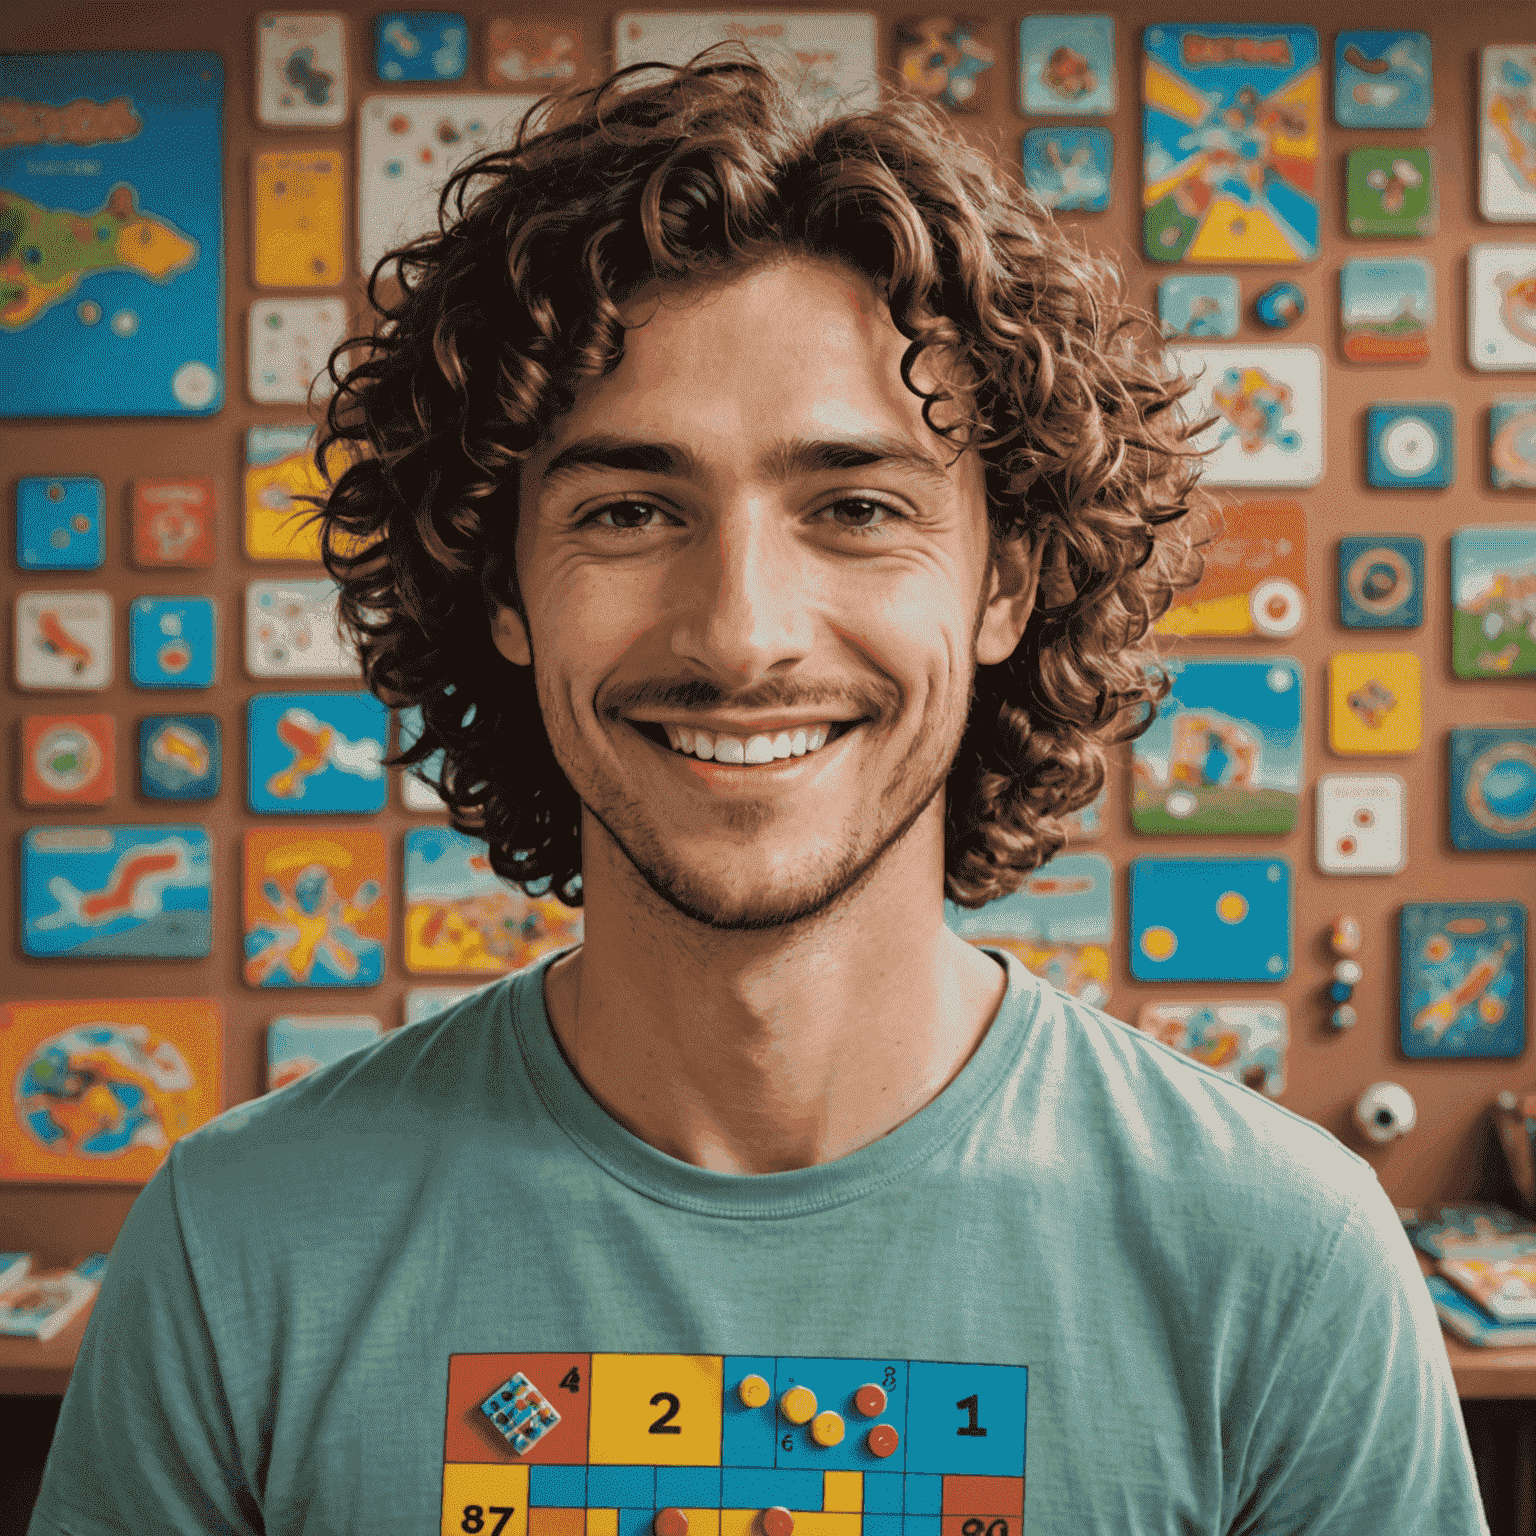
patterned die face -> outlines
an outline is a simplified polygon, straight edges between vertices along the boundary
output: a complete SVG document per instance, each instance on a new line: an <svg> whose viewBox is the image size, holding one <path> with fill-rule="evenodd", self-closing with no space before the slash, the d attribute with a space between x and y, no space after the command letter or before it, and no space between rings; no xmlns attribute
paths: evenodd
<svg viewBox="0 0 1536 1536"><path fill-rule="evenodd" d="M515 1453L524 1454L539 1439L560 1422L560 1415L523 1372L518 1371L480 1404L482 1412Z"/></svg>

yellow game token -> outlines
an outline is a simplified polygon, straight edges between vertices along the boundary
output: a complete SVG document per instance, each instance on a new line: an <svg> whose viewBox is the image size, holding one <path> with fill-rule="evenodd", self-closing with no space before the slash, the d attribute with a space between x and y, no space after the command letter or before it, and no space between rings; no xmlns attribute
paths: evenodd
<svg viewBox="0 0 1536 1536"><path fill-rule="evenodd" d="M812 1425L812 1436L818 1445L829 1447L839 1444L844 1437L845 1430L843 1420L836 1412L829 1410L816 1415Z"/></svg>
<svg viewBox="0 0 1536 1536"><path fill-rule="evenodd" d="M765 1405L771 1397L771 1389L767 1381L759 1375L752 1374L743 1378L738 1387L738 1395L743 1405L750 1408L756 1408Z"/></svg>
<svg viewBox="0 0 1536 1536"><path fill-rule="evenodd" d="M815 1415L817 1406L815 1396L809 1389L802 1386L797 1386L789 1389L781 1395L779 1402L780 1410L788 1421L796 1425L807 1423Z"/></svg>

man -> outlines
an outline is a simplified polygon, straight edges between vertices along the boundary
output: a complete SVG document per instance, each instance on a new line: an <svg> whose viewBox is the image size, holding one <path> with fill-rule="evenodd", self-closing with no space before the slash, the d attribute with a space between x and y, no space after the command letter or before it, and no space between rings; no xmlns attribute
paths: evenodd
<svg viewBox="0 0 1536 1536"><path fill-rule="evenodd" d="M503 1531L525 1536L1019 1536L1042 1532L1486 1532L1445 1348L1401 1225L1369 1167L1318 1127L1041 983L1003 950L970 947L944 926L945 893L973 907L1008 891L1063 844L1062 817L1102 783L1104 742L1145 718L1148 627L1192 568L1180 518L1194 491L1173 386L1129 345L1114 295L978 157L911 102L818 128L754 65L704 66L565 99L541 129L458 184L458 214L409 253L387 327L334 404L333 439L367 446L328 497L324 532L372 685L392 703L420 703L448 805L504 874L582 905L585 937L462 1004L183 1138L129 1215L66 1399L32 1530Z"/></svg>

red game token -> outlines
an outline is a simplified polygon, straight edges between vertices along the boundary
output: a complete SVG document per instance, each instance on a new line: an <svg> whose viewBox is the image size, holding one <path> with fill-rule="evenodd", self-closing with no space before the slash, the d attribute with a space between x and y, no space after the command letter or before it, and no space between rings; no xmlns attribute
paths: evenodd
<svg viewBox="0 0 1536 1536"><path fill-rule="evenodd" d="M785 1507L773 1507L763 1512L762 1523L766 1536L791 1536L794 1528L794 1518Z"/></svg>
<svg viewBox="0 0 1536 1536"><path fill-rule="evenodd" d="M653 1530L656 1536L685 1536L688 1529L688 1519L686 1513L680 1508L670 1507L658 1511L653 1520Z"/></svg>
<svg viewBox="0 0 1536 1536"><path fill-rule="evenodd" d="M887 1399L884 1389L875 1384L865 1384L856 1391L854 1401L859 1412L868 1417L876 1417L885 1410Z"/></svg>
<svg viewBox="0 0 1536 1536"><path fill-rule="evenodd" d="M887 1424L878 1424L869 1431L866 1442L871 1453L880 1458L889 1457L896 1450L899 1440L897 1432L893 1427Z"/></svg>

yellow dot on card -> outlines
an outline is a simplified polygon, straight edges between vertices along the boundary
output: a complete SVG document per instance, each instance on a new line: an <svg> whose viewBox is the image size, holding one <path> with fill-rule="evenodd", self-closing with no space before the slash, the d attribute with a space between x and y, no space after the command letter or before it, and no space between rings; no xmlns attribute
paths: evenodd
<svg viewBox="0 0 1536 1536"><path fill-rule="evenodd" d="M1177 937L1170 928L1155 926L1144 930L1140 942L1143 953L1151 960L1160 961L1170 958L1177 948Z"/></svg>
<svg viewBox="0 0 1536 1536"><path fill-rule="evenodd" d="M1240 893L1228 891L1219 896L1216 905L1217 916L1224 922L1230 924L1240 923L1248 914L1249 904Z"/></svg>

